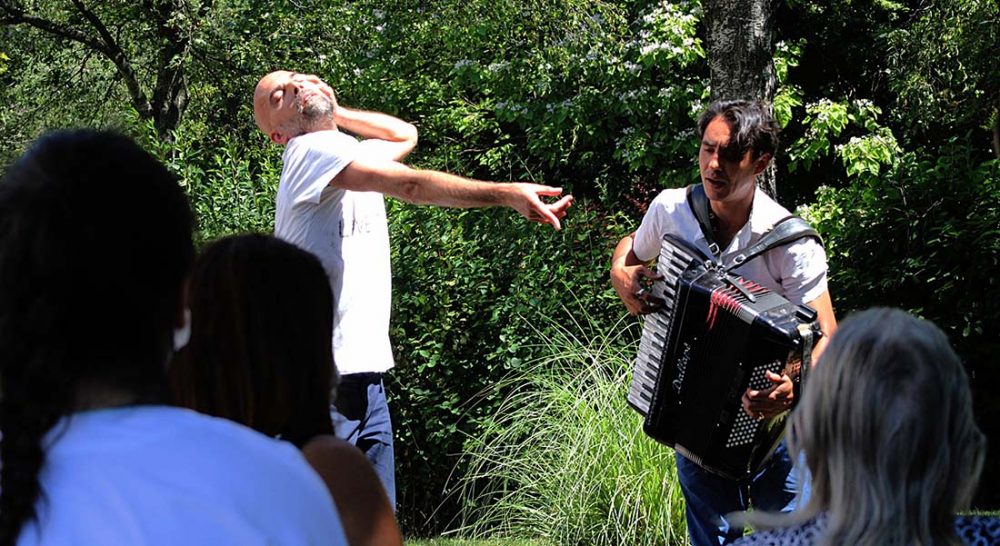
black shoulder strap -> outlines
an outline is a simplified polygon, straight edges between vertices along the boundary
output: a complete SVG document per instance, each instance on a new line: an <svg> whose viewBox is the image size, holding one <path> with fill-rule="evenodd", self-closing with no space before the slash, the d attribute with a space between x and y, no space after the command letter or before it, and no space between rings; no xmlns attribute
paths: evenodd
<svg viewBox="0 0 1000 546"><path fill-rule="evenodd" d="M714 238L710 217L710 205L702 184L698 183L687 186L687 202L697 220L703 234L713 255L713 258L718 258L722 251Z"/></svg>
<svg viewBox="0 0 1000 546"><path fill-rule="evenodd" d="M799 239L809 237L814 238L822 245L822 240L818 233L804 220L795 216L789 216L780 220L753 245L722 260L726 265L726 270L731 270L742 265L746 262L753 259L771 249Z"/></svg>

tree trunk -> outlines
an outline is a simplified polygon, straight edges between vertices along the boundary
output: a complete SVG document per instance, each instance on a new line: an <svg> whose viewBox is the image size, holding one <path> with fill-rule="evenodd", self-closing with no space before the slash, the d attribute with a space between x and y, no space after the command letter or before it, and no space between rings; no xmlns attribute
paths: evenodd
<svg viewBox="0 0 1000 546"><path fill-rule="evenodd" d="M774 9L773 0L702 0L704 15L712 100L739 99L762 100L770 104L775 94L777 82L773 60L774 52ZM769 167L757 179L761 188L773 198L777 197L774 158Z"/></svg>

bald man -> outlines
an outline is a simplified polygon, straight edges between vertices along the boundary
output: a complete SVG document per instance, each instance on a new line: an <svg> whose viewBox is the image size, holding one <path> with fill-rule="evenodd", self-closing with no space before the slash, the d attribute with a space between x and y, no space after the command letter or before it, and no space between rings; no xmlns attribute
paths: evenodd
<svg viewBox="0 0 1000 546"><path fill-rule="evenodd" d="M476 181L437 171L413 169L399 162L411 152L418 140L416 127L389 115L346 108L338 104L333 89L316 76L277 70L260 79L254 94L254 112L257 125L272 142L284 146L283 167L277 197L275 235L316 254L325 266L335 298L333 353L341 378L333 417L337 435L355 444L366 453L381 478L391 502L395 505L392 429L383 386L383 376L394 364L388 333L391 296L391 277L388 233L383 194L413 203L465 208L507 205L531 221L549 224L557 229L573 199L568 195L548 204L540 198L560 196L562 189L531 183L497 183Z"/></svg>

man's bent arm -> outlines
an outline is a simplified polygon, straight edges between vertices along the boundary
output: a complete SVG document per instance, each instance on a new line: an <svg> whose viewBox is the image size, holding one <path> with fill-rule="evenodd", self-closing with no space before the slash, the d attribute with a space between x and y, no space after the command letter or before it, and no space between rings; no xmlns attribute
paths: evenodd
<svg viewBox="0 0 1000 546"><path fill-rule="evenodd" d="M743 406L749 415L760 418L770 418L791 407L795 396L791 379L786 375L780 376L767 371L767 378L772 384L770 388L760 390L748 389L743 398ZM829 342L837 327L836 319L833 310L831 297L828 290L815 299L805 304L816 310L818 314L817 318L823 336L815 345L812 352L812 365L815 366L823 351Z"/></svg>
<svg viewBox="0 0 1000 546"><path fill-rule="evenodd" d="M812 354L812 364L816 365L823 351L828 344L831 337L837 329L837 321L833 310L832 299L828 290L816 298L806 304L816 310L818 314L817 318L823 337L815 344Z"/></svg>
<svg viewBox="0 0 1000 546"><path fill-rule="evenodd" d="M620 240L613 253L610 274L612 284L618 295L631 314L635 315L650 312L650 308L635 295L640 289L640 276L645 276L651 278L657 278L635 254L633 250L633 244L635 233L633 232Z"/></svg>
<svg viewBox="0 0 1000 546"><path fill-rule="evenodd" d="M476 181L438 171L413 169L395 161L384 161L368 158L359 158L349 165L330 181L330 186L356 191L374 191L395 197L414 204L427 204L463 208L498 206L507 206L516 210L527 219L538 222L551 224L555 229L561 229L559 219L565 216L566 210L572 202L572 196L566 196L555 203L547 204L541 201L540 196L559 196L562 189L537 184L523 183L500 183Z"/></svg>
<svg viewBox="0 0 1000 546"><path fill-rule="evenodd" d="M417 144L418 134L416 127L395 117L386 114L353 109L338 105L335 114L335 123L340 128L367 139L377 139L384 142L378 143L379 157L397 161L407 156Z"/></svg>

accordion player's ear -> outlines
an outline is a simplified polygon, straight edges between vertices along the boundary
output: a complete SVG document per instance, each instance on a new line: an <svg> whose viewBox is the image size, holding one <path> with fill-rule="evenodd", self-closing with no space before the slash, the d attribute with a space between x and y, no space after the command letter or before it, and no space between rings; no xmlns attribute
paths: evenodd
<svg viewBox="0 0 1000 546"><path fill-rule="evenodd" d="M757 175L761 174L767 167L769 163L772 158L772 154L768 153L764 153L755 160L754 169L754 174Z"/></svg>

